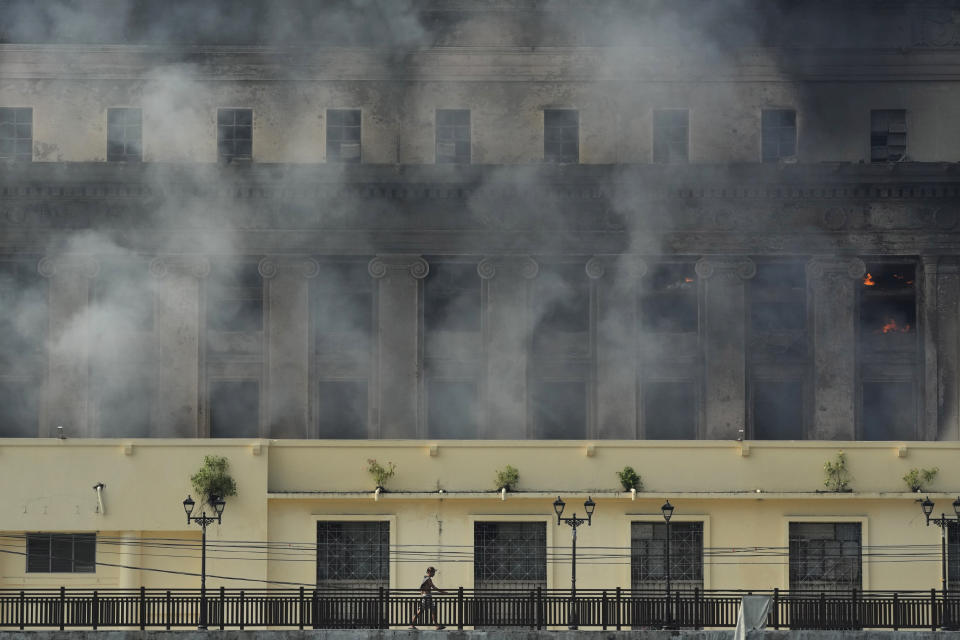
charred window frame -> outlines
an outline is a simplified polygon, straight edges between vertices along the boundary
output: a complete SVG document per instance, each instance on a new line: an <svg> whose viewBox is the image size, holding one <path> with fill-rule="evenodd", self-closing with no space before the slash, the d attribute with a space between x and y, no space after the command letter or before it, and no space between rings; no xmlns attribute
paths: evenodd
<svg viewBox="0 0 960 640"><path fill-rule="evenodd" d="M210 438L261 437L259 416L260 402L260 385L258 379L241 379L235 380L213 379L208 382L208 409L210 424Z"/></svg>
<svg viewBox="0 0 960 640"><path fill-rule="evenodd" d="M906 160L907 136L906 110L900 109L886 110L871 110L871 130L870 134L871 162L897 162Z"/></svg>
<svg viewBox="0 0 960 640"><path fill-rule="evenodd" d="M327 114L326 141L326 158L328 162L349 163L361 163L361 129L362 119L360 109L328 109Z"/></svg>
<svg viewBox="0 0 960 640"><path fill-rule="evenodd" d="M31 162L32 158L33 108L20 108L2 107L0 111L0 161Z"/></svg>
<svg viewBox="0 0 960 640"><path fill-rule="evenodd" d="M862 589L862 538L861 523L789 522L789 586L791 591L815 592L858 589Z"/></svg>
<svg viewBox="0 0 960 640"><path fill-rule="evenodd" d="M761 113L761 154L762 162L778 162L786 160L795 160L797 152L797 115L795 110L789 109L764 109Z"/></svg>
<svg viewBox="0 0 960 640"><path fill-rule="evenodd" d="M653 113L653 159L654 163L677 164L684 164L689 162L689 109L655 109Z"/></svg>
<svg viewBox="0 0 960 640"><path fill-rule="evenodd" d="M88 533L65 534L61 533L27 533L26 538L26 573L96 573L96 534Z"/></svg>
<svg viewBox="0 0 960 640"><path fill-rule="evenodd" d="M631 522L631 589L641 591L664 591L666 584L666 522ZM703 589L704 550L703 545L703 522L679 522L673 521L670 526L671 544L670 553L671 587L679 591L698 589Z"/></svg>
<svg viewBox="0 0 960 640"><path fill-rule="evenodd" d="M109 108L107 112L107 161L112 162L138 162L142 160L142 114L140 108Z"/></svg>
<svg viewBox="0 0 960 640"><path fill-rule="evenodd" d="M807 298L805 264L758 262L756 275L748 282L749 316L748 362L750 379L748 412L750 425L749 437L756 439L789 440L802 439L806 432L806 411L810 362L807 326Z"/></svg>
<svg viewBox="0 0 960 640"><path fill-rule="evenodd" d="M858 438L865 440L914 440L917 436L920 406L919 385L922 355L918 323L918 264L912 260L887 260L883 262L866 262L866 273L859 287L858 342Z"/></svg>
<svg viewBox="0 0 960 640"><path fill-rule="evenodd" d="M699 294L698 289L698 277L695 270L695 264L691 263L660 263L651 267L650 272L642 281L640 296L640 307L641 327L645 333L685 333L696 334L699 326L698 309Z"/></svg>
<svg viewBox="0 0 960 640"><path fill-rule="evenodd" d="M436 114L436 163L441 164L451 163L458 164L471 164L471 111L466 109L437 109Z"/></svg>
<svg viewBox="0 0 960 640"><path fill-rule="evenodd" d="M579 111L572 109L544 109L544 161L550 163L579 163Z"/></svg>
<svg viewBox="0 0 960 640"><path fill-rule="evenodd" d="M317 521L317 552L316 583L318 588L388 588L390 576L390 521Z"/></svg>
<svg viewBox="0 0 960 640"><path fill-rule="evenodd" d="M218 135L218 157L221 162L250 161L252 157L253 110L244 108L220 108L217 113Z"/></svg>
<svg viewBox="0 0 960 640"><path fill-rule="evenodd" d="M547 569L546 522L540 521L531 522L513 521L504 522L484 521L474 523L474 585L477 590L524 589L546 588Z"/></svg>

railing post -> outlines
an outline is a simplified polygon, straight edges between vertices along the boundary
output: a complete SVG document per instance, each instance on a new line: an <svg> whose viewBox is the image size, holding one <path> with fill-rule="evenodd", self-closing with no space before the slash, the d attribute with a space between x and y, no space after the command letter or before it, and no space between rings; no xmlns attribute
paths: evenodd
<svg viewBox="0 0 960 640"><path fill-rule="evenodd" d="M542 617L543 610L542 587L538 586L536 590L537 598L537 604L535 617L537 622L536 627L537 630L541 630L544 625L543 615Z"/></svg>
<svg viewBox="0 0 960 640"><path fill-rule="evenodd" d="M457 600L457 629L462 631L464 627L464 590L462 586L458 587Z"/></svg>
<svg viewBox="0 0 960 640"><path fill-rule="evenodd" d="M819 626L818 628L822 629L826 629L826 602L825 593L821 590L819 601L818 613L819 621L818 619Z"/></svg>
<svg viewBox="0 0 960 640"><path fill-rule="evenodd" d="M616 601L615 618L616 630L620 631L622 627L621 620L621 587L617 586L616 589L616 595L615 593Z"/></svg>
<svg viewBox="0 0 960 640"><path fill-rule="evenodd" d="M936 589L930 589L931 617L931 630L935 632L939 625L940 627L939 620L941 618L945 619L945 616L938 616L938 611L936 595ZM947 604L944 599L943 607L946 608Z"/></svg>
<svg viewBox="0 0 960 640"><path fill-rule="evenodd" d="M601 622L602 630L607 630L607 622L608 618L607 613L608 604L607 591L605 588L602 592L601 603Z"/></svg>
<svg viewBox="0 0 960 640"><path fill-rule="evenodd" d="M772 604L773 618L773 628L778 631L780 627L779 593L779 588L775 587L773 591L773 600Z"/></svg>
<svg viewBox="0 0 960 640"><path fill-rule="evenodd" d="M221 586L219 590L219 595L220 609L219 614L220 622L219 626L220 630L224 630L225 626L225 587Z"/></svg>
<svg viewBox="0 0 960 640"><path fill-rule="evenodd" d="M98 593L96 589L94 589L92 596L91 624L91 626L95 631L98 627Z"/></svg>
<svg viewBox="0 0 960 640"><path fill-rule="evenodd" d="M245 624L246 609L245 604L245 592L242 588L239 593L239 614L238 618L239 628L241 631L244 630Z"/></svg>
<svg viewBox="0 0 960 640"><path fill-rule="evenodd" d="M676 626L675 628L679 629L682 628L683 624L680 607L681 603L681 596L679 588L678 590L675 590L675 605L673 608L674 615L675 617L673 621Z"/></svg>
<svg viewBox="0 0 960 640"><path fill-rule="evenodd" d="M299 587L298 602L298 612L299 622L298 626L299 630L303 630L304 628L305 609L304 594L304 588L302 585Z"/></svg>
<svg viewBox="0 0 960 640"><path fill-rule="evenodd" d="M59 600L60 604L59 623L59 630L64 630L66 605L65 604L66 600L65 593L65 586L60 586L60 596Z"/></svg>
<svg viewBox="0 0 960 640"><path fill-rule="evenodd" d="M852 588L852 593L850 613L851 629L857 629L860 627L859 622L859 611L857 595L858 592L856 588Z"/></svg>
<svg viewBox="0 0 960 640"><path fill-rule="evenodd" d="M22 589L19 594L19 617L20 621L19 628L20 630L24 630L25 626L25 593Z"/></svg>
<svg viewBox="0 0 960 640"><path fill-rule="evenodd" d="M899 629L899 600L898 593L894 591L893 597L893 601L892 622L894 631Z"/></svg>
<svg viewBox="0 0 960 640"><path fill-rule="evenodd" d="M140 630L145 630L146 624L146 598L145 587L141 586L140 588L139 609L139 626Z"/></svg>
<svg viewBox="0 0 960 640"><path fill-rule="evenodd" d="M699 587L695 587L694 590L693 611L692 616L692 624L694 629L699 629L700 611L700 591Z"/></svg>
<svg viewBox="0 0 960 640"><path fill-rule="evenodd" d="M318 592L315 587L312 592L312 629L320 629L319 622L320 618L319 613L319 601Z"/></svg>
<svg viewBox="0 0 960 640"><path fill-rule="evenodd" d="M172 609L172 605L171 594L170 590L166 590L165 595L165 614L166 622L165 626L166 630L171 630Z"/></svg>
<svg viewBox="0 0 960 640"><path fill-rule="evenodd" d="M530 616L528 620L527 625L531 630L534 629L536 616L534 609L536 606L536 600L534 588L529 591L528 600L529 610Z"/></svg>

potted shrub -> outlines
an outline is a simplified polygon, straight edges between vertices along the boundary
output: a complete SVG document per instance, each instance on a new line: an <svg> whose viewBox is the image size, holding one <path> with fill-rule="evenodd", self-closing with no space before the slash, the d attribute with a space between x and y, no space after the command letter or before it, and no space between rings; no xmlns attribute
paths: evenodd
<svg viewBox="0 0 960 640"><path fill-rule="evenodd" d="M200 469L190 477L192 486L199 497L212 507L213 499L217 497L226 498L237 494L237 486L235 480L229 475L229 462L227 458L221 456L207 455Z"/></svg>
<svg viewBox="0 0 960 640"><path fill-rule="evenodd" d="M849 484L852 478L847 467L846 457L844 451L838 452L833 461L829 461L825 462L824 467L825 477L824 484L830 491L839 492L848 492L853 490L849 488Z"/></svg>
<svg viewBox="0 0 960 640"><path fill-rule="evenodd" d="M383 492L386 491L385 484L395 475L396 465L388 460L385 466L380 464L376 459L368 459L367 471L371 476L375 485L375 491Z"/></svg>
<svg viewBox="0 0 960 640"><path fill-rule="evenodd" d="M631 466L625 466L623 469L615 472L625 492L626 491L638 491L642 490L642 478Z"/></svg>
<svg viewBox="0 0 960 640"><path fill-rule="evenodd" d="M938 473L939 467L933 467L928 469L923 469L913 468L906 474L902 478L911 492L920 492L927 491L929 486L933 481Z"/></svg>
<svg viewBox="0 0 960 640"><path fill-rule="evenodd" d="M516 468L508 464L503 468L496 471L495 480L495 489L498 491L510 491L515 490L519 480L519 473Z"/></svg>

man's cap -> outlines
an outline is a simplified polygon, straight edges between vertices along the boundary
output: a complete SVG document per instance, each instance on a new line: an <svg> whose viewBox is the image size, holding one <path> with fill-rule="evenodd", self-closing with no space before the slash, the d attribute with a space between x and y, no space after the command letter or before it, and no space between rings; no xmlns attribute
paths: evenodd
<svg viewBox="0 0 960 640"><path fill-rule="evenodd" d="M436 571L435 567L431 566L428 566L426 570L428 572L436 572Z"/></svg>

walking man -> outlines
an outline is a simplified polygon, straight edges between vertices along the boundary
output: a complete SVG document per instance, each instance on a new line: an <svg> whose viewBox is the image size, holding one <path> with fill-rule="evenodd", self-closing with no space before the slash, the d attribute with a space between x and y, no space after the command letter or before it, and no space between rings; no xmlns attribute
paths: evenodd
<svg viewBox="0 0 960 640"><path fill-rule="evenodd" d="M411 623L410 629L416 629L416 623L422 612L429 610L432 624L436 625L436 630L441 630L446 627L443 625L437 625L437 613L436 606L432 599L432 591L438 591L441 593L448 593L435 585L432 578L436 575L436 570L432 565L426 568L426 573L420 586L420 603Z"/></svg>

